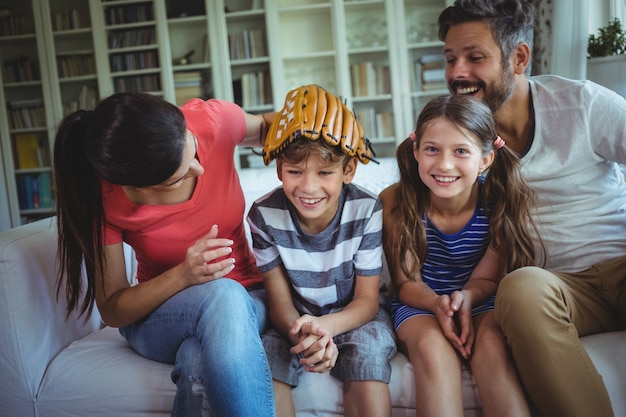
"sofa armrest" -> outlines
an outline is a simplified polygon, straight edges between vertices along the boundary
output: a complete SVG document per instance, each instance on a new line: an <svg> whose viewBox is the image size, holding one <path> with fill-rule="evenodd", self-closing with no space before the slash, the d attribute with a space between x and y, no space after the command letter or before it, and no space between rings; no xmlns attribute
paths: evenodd
<svg viewBox="0 0 626 417"><path fill-rule="evenodd" d="M58 303L56 296L57 258L56 223L54 217L5 231L0 233L0 373L0 403L5 405L15 402L33 401L36 397L37 391L49 363L61 350L73 341L101 328L100 314L96 310L89 319L72 314L66 319L66 305L63 288ZM31 398L23 398L28 394Z"/></svg>

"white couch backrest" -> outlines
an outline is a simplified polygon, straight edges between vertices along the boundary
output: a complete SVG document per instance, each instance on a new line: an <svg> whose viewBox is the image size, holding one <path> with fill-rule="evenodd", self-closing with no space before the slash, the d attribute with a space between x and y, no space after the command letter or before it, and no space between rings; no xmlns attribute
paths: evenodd
<svg viewBox="0 0 626 417"><path fill-rule="evenodd" d="M58 302L56 297L57 255L56 227L55 218L39 221L0 233L0 360L13 362L2 366L3 370L14 370L14 374L5 374L1 376L13 382L8 385L15 393L3 392L2 397L22 396L26 391L34 396L45 371L45 365L62 349L74 340L97 330L101 325L100 315L96 310L90 319L78 318L76 314L71 315L66 322L66 314L63 287Z"/></svg>

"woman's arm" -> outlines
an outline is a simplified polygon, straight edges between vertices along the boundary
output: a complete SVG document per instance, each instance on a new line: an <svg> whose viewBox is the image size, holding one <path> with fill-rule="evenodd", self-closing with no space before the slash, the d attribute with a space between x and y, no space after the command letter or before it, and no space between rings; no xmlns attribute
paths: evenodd
<svg viewBox="0 0 626 417"><path fill-rule="evenodd" d="M239 146L250 147L263 147L268 129L271 124L278 113L279 112L273 112L256 115L248 113L245 113L246 123L246 135L242 142L240 142Z"/></svg>
<svg viewBox="0 0 626 417"><path fill-rule="evenodd" d="M95 289L95 299L103 321L108 325L114 327L121 327L134 323L152 312L165 301L178 292L190 286L210 281L224 276L234 268L234 258L227 258L214 263L214 260L228 255L232 252L231 247L233 242L227 239L217 239L217 226L214 226L209 233L187 249L186 257L184 262L145 282L131 287L126 275L123 247L122 243L110 245L105 245L105 263L102 274L96 272Z"/></svg>

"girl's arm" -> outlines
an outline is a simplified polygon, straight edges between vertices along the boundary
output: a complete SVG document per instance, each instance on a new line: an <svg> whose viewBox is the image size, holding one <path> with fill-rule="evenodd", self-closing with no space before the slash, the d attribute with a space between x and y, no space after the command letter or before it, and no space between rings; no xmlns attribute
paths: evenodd
<svg viewBox="0 0 626 417"><path fill-rule="evenodd" d="M104 246L105 262L102 275L97 267L95 286L95 299L103 320L108 325L114 327L121 327L134 323L152 312L165 301L178 292L190 286L210 281L224 276L234 269L234 258L227 258L214 263L213 260L226 256L232 252L231 248L232 240L217 238L217 228L215 225L209 233L187 249L186 258L184 262L145 282L131 287L126 275L123 247L122 243Z"/></svg>
<svg viewBox="0 0 626 417"><path fill-rule="evenodd" d="M501 266L499 253L494 250L493 247L489 246L482 258L472 272L468 280L461 291L465 294L465 298L470 301L470 306L473 307L480 305L495 293L499 282L503 276Z"/></svg>
<svg viewBox="0 0 626 417"><path fill-rule="evenodd" d="M245 113L246 125L246 135L242 142L239 143L239 146L250 147L263 147L268 129L278 112L271 112L258 115L247 113Z"/></svg>
<svg viewBox="0 0 626 417"><path fill-rule="evenodd" d="M499 281L502 277L502 273L499 255L490 245L472 273L461 291L456 291L449 297L443 297L438 304L439 310L437 314L444 333L465 359L471 355L474 339L474 333L472 315L472 308L481 304L495 293ZM456 315L456 322L451 319Z"/></svg>
<svg viewBox="0 0 626 417"><path fill-rule="evenodd" d="M394 289L401 302L409 306L434 312L436 307L437 294L427 285L423 281L419 272L410 280L403 271L400 265L401 254L396 253L398 233L398 217L394 209L397 205L397 195L398 185L394 184L382 191L379 196L383 206L383 247ZM409 265L416 261L407 253Z"/></svg>

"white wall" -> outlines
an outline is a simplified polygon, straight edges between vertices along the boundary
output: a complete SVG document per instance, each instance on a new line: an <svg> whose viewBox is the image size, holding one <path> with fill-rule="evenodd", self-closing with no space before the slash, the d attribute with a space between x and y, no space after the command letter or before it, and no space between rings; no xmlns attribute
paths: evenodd
<svg viewBox="0 0 626 417"><path fill-rule="evenodd" d="M611 20L610 13L610 4L612 0L593 0L589 6L589 19L588 34L597 34L599 28L604 26Z"/></svg>
<svg viewBox="0 0 626 417"><path fill-rule="evenodd" d="M587 47L589 34L597 34L600 27L606 26L613 17L619 17L623 26L626 25L626 0L553 0L553 6L551 54L549 68L549 72L555 74L574 79L587 79Z"/></svg>

